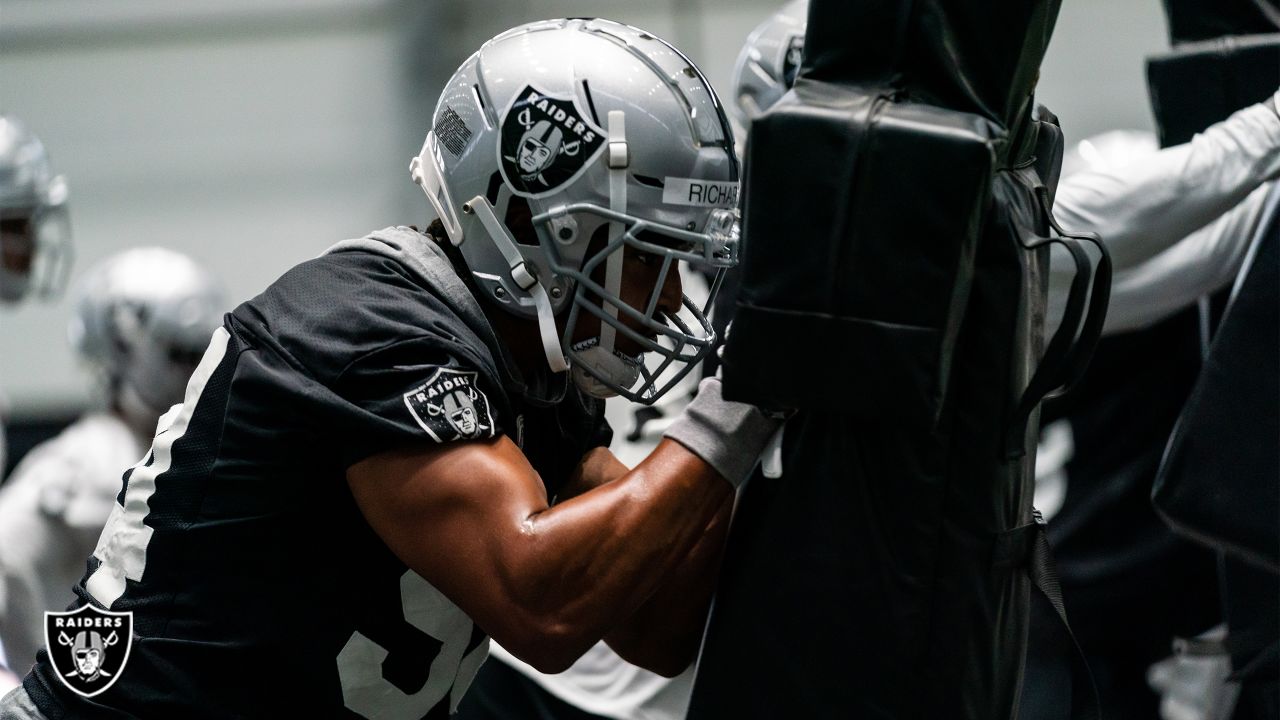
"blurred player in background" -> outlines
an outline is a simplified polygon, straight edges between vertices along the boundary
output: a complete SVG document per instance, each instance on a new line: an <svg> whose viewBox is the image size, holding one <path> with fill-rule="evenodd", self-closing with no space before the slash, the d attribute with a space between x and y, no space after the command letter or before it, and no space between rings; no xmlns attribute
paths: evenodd
<svg viewBox="0 0 1280 720"><path fill-rule="evenodd" d="M142 457L160 415L182 400L185 385L227 306L221 290L213 276L185 255L158 246L126 250L92 267L77 283L69 335L71 347L97 377L102 407L88 411L60 434L29 451L0 491L0 633L13 671L25 674L44 642L44 611L63 611L121 488L121 474Z"/></svg>
<svg viewBox="0 0 1280 720"><path fill-rule="evenodd" d="M68 190L64 177L53 175L47 152L41 142L16 116L0 114L0 305L15 305L30 296L45 299L56 297L62 290L72 260L67 206ZM16 676L7 670L6 650L0 635L0 695L17 683ZM6 466L6 447L3 424L6 403L0 393L0 474ZM4 607L4 592L0 585L0 608Z"/></svg>

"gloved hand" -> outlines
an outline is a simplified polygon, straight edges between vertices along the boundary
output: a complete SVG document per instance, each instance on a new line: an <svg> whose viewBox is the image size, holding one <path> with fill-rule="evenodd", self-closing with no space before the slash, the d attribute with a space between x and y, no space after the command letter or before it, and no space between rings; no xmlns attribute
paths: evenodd
<svg viewBox="0 0 1280 720"><path fill-rule="evenodd" d="M1200 655L1183 653L1174 655L1152 665L1147 672L1148 683L1161 697L1159 714L1163 720L1227 720L1232 716L1239 690L1239 685L1226 681L1231 669L1229 655ZM1201 637L1219 639L1224 634L1221 627L1206 633Z"/></svg>
<svg viewBox="0 0 1280 720"><path fill-rule="evenodd" d="M721 393L721 383L718 377L702 379L697 394L677 420L663 434L678 442L710 465L737 489L750 474L770 440L783 424L783 418L771 416L752 405L724 400Z"/></svg>

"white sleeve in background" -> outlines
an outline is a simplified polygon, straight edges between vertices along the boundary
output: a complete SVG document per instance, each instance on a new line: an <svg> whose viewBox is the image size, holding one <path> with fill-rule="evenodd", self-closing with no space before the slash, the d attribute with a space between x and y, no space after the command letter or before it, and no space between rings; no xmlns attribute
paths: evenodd
<svg viewBox="0 0 1280 720"><path fill-rule="evenodd" d="M1280 116L1270 100L1239 111L1195 136L1190 142L1168 148L1113 171L1085 171L1063 179L1055 196L1054 215L1067 231L1098 232L1109 249L1115 270L1127 268L1147 260L1231 209L1263 183L1280 176ZM1054 267L1055 272L1071 273L1070 267Z"/></svg>
<svg viewBox="0 0 1280 720"><path fill-rule="evenodd" d="M1270 182L1258 188L1243 201L1218 219L1146 262L1115 274L1113 278L1110 307L1103 332L1121 332L1137 329L1158 322L1195 303L1197 298L1229 286L1238 274L1250 246L1257 234L1272 186Z"/></svg>
<svg viewBox="0 0 1280 720"><path fill-rule="evenodd" d="M47 610L63 610L74 597L72 588L84 573L86 560L92 552L121 487L123 472L143 455L143 441L132 434L127 425L112 414L87 413L54 438L39 445L26 455L0 490L0 584L4 597L4 612L0 614L0 635L4 640L11 671L25 675L45 641L43 613Z"/></svg>
<svg viewBox="0 0 1280 720"><path fill-rule="evenodd" d="M1198 298L1226 287L1237 277L1252 241L1256 235L1274 183L1267 183L1254 190L1246 199L1217 219L1146 261L1135 266L1113 272L1110 302L1103 330L1104 334L1125 332L1149 326L1193 305ZM1052 277L1048 313L1050 333L1060 320L1066 296L1066 283ZM1070 265L1071 261L1060 248L1054 247L1051 262Z"/></svg>
<svg viewBox="0 0 1280 720"><path fill-rule="evenodd" d="M1280 101L1280 91L1275 98L1244 109L1195 136L1191 142L1169 148L1113 171L1085 171L1063 179L1054 202L1054 216L1068 232L1098 232L1110 252L1113 265L1112 295L1104 332L1118 332L1148 325L1195 301L1198 296L1228 283L1239 265L1262 211L1265 193L1257 191L1264 182L1280 177L1280 114L1272 105ZM1074 266L1066 252L1056 247L1051 254L1048 323L1050 333L1059 324Z"/></svg>

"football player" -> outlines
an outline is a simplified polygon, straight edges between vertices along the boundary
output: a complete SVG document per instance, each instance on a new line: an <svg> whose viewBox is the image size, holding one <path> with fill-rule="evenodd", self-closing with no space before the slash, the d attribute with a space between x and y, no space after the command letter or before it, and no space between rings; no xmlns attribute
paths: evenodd
<svg viewBox="0 0 1280 720"><path fill-rule="evenodd" d="M122 472L142 457L160 415L182 399L185 385L227 307L222 292L212 275L186 256L165 248L148 247L126 250L92 267L77 284L69 335L71 345L99 379L105 408L89 411L57 436L29 451L0 491L0 598L0 633L12 667L24 672L34 663L37 650L44 645L43 612L64 610L70 589L84 572L84 559L91 553L120 490Z"/></svg>
<svg viewBox="0 0 1280 720"><path fill-rule="evenodd" d="M41 141L15 116L0 114L0 306L17 304L26 297L53 298L61 292L71 260L70 236L66 210L68 192L65 179L52 173L47 153ZM0 694L16 685L17 677L8 670L5 647L0 639ZM0 417L0 474L6 466L6 447L2 417ZM0 615L4 615L5 597L0 588Z"/></svg>
<svg viewBox="0 0 1280 720"><path fill-rule="evenodd" d="M57 297L63 288L71 260L70 236L66 202L68 194L65 178L53 175L47 152L39 139L16 116L0 114L0 305L15 305L28 297L47 299ZM5 447L3 433L0 425L0 470L5 465Z"/></svg>
<svg viewBox="0 0 1280 720"><path fill-rule="evenodd" d="M603 644L593 647L567 671L546 675L507 653L500 645L492 647L493 660L483 667L458 715L465 720L487 720L510 717L571 718L595 717L615 719L677 720L686 714L693 682L692 670L670 680L633 666ZM748 35L734 65L728 111L739 154L750 122L782 98L794 82L802 55L808 7L808 0L792 0L765 19ZM661 438L664 430L681 413L690 396L688 389L678 385L657 404L633 407L631 412L612 411L631 429L625 436L615 436L611 449L624 461L647 454ZM711 318L713 326L721 336L730 319L737 287L736 271L725 273ZM717 366L714 355L703 362L703 374L713 375ZM686 280L702 280L696 275Z"/></svg>
<svg viewBox="0 0 1280 720"><path fill-rule="evenodd" d="M1243 263L1254 230L1262 220L1271 185L1280 175L1280 91L1263 101L1243 109L1204 130L1188 142L1158 150L1153 137L1116 130L1083 140L1065 157L1053 213L1066 229L1099 232L1111 253L1115 269L1104 332L1112 334L1146 328L1196 303L1197 299L1231 285ZM1060 318L1067 282L1056 276L1051 288L1049 319ZM1057 276L1068 276L1074 269L1063 255L1054 255L1050 270Z"/></svg>
<svg viewBox="0 0 1280 720"><path fill-rule="evenodd" d="M750 406L724 401L713 378L650 456L629 472L609 454L600 398L611 394L651 403L715 347L704 311L683 299L676 265L683 261L723 269L737 262L733 207L717 204L735 195L738 172L728 121L706 79L683 54L648 32L604 20L570 19L527 24L492 39L460 67L442 93L425 144L410 168L439 217L426 234L400 226L345 242L298 266L227 316L189 382L184 402L161 417L151 451L132 468L77 590L77 603L133 615L132 649L110 688L87 699L59 681L49 649L2 707L23 717L111 714L159 717L440 717L453 710L485 655L489 635L542 671L561 670L602 637L637 664L674 675L691 662L707 610L735 483L747 476L779 421ZM545 120L561 133L535 175L521 167L522 142Z"/></svg>

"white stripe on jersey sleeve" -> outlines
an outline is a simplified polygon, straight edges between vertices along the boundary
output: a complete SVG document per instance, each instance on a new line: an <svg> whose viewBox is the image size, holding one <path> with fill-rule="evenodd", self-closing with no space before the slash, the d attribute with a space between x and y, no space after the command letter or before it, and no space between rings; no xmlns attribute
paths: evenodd
<svg viewBox="0 0 1280 720"><path fill-rule="evenodd" d="M213 334L210 344L187 384L183 404L174 406L160 418L149 456L154 456L151 465L145 465L146 457L133 467L125 494L123 506L118 503L112 509L93 555L101 562L84 586L92 597L107 608L124 594L127 579L140 581L146 564L146 552L154 530L143 522L149 511L149 500L156 490L156 477L170 469L173 444L184 435L208 381L225 356L230 335L220 326Z"/></svg>

